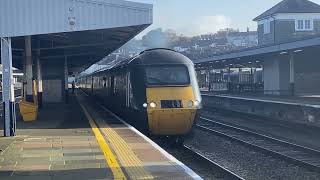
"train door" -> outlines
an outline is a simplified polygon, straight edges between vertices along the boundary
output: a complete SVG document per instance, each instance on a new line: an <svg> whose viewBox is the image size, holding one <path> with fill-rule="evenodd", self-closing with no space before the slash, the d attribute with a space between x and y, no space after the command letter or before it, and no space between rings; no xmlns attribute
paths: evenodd
<svg viewBox="0 0 320 180"><path fill-rule="evenodd" d="M92 75L91 80L91 94L93 94L94 90L93 91L94 87L94 77Z"/></svg>
<svg viewBox="0 0 320 180"><path fill-rule="evenodd" d="M131 97L132 93L131 90L132 92L130 77L131 76L130 72L127 72L126 77L126 107L129 108L131 103L130 100L131 102Z"/></svg>
<svg viewBox="0 0 320 180"><path fill-rule="evenodd" d="M102 80L103 78L103 82L102 89L104 89L103 93L104 91L106 95L109 96L109 88L107 86L108 81L107 83L107 77L105 76L103 76Z"/></svg>
<svg viewBox="0 0 320 180"><path fill-rule="evenodd" d="M110 86L111 92L110 90L111 93L112 98L115 94L115 90L114 81L114 76L111 76L110 79Z"/></svg>

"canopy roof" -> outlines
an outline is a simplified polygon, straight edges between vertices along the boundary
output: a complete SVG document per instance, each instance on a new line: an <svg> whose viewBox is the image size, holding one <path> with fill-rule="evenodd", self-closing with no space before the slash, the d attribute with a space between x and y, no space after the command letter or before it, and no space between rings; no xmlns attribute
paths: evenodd
<svg viewBox="0 0 320 180"><path fill-rule="evenodd" d="M121 0L0 0L0 37L12 37L14 66L18 68L22 66L22 61L24 57L24 36L32 36L32 44L33 56L40 54L40 59L68 59L69 73L80 72L120 47L151 24L153 21L153 9L152 5Z"/></svg>

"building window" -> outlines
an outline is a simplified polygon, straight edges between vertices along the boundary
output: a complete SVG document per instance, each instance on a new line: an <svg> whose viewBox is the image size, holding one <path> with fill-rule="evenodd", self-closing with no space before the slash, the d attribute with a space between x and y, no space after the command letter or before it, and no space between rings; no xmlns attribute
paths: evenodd
<svg viewBox="0 0 320 180"><path fill-rule="evenodd" d="M311 28L311 20L305 20L305 29L310 30Z"/></svg>
<svg viewBox="0 0 320 180"><path fill-rule="evenodd" d="M303 30L304 29L303 25L303 23L304 25L303 20L299 20L297 21L298 25L297 23L297 29L299 30Z"/></svg>
<svg viewBox="0 0 320 180"><path fill-rule="evenodd" d="M264 24L264 34L269 34L270 32L270 22L268 19Z"/></svg>
<svg viewBox="0 0 320 180"><path fill-rule="evenodd" d="M313 30L313 20L307 19L309 20L296 20L296 31L309 31Z"/></svg>

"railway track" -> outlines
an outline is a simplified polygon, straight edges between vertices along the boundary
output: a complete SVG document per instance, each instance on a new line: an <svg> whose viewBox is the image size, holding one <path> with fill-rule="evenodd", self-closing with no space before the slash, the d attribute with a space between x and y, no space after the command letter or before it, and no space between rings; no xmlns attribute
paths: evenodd
<svg viewBox="0 0 320 180"><path fill-rule="evenodd" d="M200 153L202 152L199 152L186 145L183 145L184 151L189 152L187 153L193 154L193 157L199 159L200 159L208 164L214 168L217 173L218 171L220 175L223 179L238 180L244 180L244 178L243 178L231 171L215 162L206 157L204 157L206 156Z"/></svg>
<svg viewBox="0 0 320 180"><path fill-rule="evenodd" d="M205 156L202 152L193 148L187 144L179 145L170 143L169 145L168 142L165 138L162 138L154 137L153 140L155 142L171 154L193 170L204 179L216 179L239 180L243 180L245 179L230 170L222 166L218 163Z"/></svg>
<svg viewBox="0 0 320 180"><path fill-rule="evenodd" d="M248 130L237 127L219 122L215 119L211 117L201 117L196 126L204 130L209 131L215 134L229 139L240 143L255 149L274 156L288 160L295 164L309 169L318 172L320 171L320 151L307 147L285 141L261 134Z"/></svg>

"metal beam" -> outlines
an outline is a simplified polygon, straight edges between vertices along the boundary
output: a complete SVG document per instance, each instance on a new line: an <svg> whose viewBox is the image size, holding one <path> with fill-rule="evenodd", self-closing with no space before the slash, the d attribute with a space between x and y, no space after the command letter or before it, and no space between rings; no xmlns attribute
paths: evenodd
<svg viewBox="0 0 320 180"><path fill-rule="evenodd" d="M58 46L46 47L34 49L35 50L41 50L39 51L48 50L64 49L76 48L87 47L107 46L110 46L108 45L112 44L112 40L111 39L111 43L109 39L108 43L104 42L102 43L86 44L72 45ZM118 40L117 42L119 42Z"/></svg>
<svg viewBox="0 0 320 180"><path fill-rule="evenodd" d="M44 59L53 59L57 58L72 57L85 56L96 55L96 53L92 52L90 53L86 53L70 54L66 55L60 54L62 55L47 56L42 56L39 58Z"/></svg>
<svg viewBox="0 0 320 180"><path fill-rule="evenodd" d="M6 137L11 136L15 136L16 126L15 102L13 78L12 55L11 42L11 38L1 38L1 57L3 68L2 80L3 84L2 89L3 103L4 109L3 107L4 128L4 136Z"/></svg>

